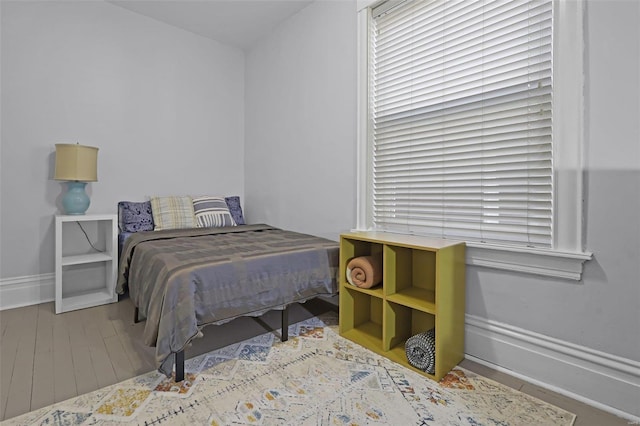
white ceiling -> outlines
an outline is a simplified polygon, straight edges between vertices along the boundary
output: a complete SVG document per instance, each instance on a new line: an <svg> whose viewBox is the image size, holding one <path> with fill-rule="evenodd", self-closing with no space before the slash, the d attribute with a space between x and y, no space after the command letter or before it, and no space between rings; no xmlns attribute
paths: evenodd
<svg viewBox="0 0 640 426"><path fill-rule="evenodd" d="M311 3L314 0L109 0L110 3L168 24L241 49L247 50L281 23Z"/></svg>

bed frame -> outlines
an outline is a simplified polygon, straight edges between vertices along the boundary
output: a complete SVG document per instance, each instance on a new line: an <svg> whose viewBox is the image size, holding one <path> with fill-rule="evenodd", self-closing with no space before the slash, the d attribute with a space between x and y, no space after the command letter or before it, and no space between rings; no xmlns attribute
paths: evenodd
<svg viewBox="0 0 640 426"><path fill-rule="evenodd" d="M174 366L175 364L175 383L183 381L185 376L184 363L185 359L184 350L175 353ZM284 342L288 340L288 328L289 324L288 317L288 306L281 310L281 341ZM139 317L139 308L135 306L134 315L134 323L138 323L142 321Z"/></svg>

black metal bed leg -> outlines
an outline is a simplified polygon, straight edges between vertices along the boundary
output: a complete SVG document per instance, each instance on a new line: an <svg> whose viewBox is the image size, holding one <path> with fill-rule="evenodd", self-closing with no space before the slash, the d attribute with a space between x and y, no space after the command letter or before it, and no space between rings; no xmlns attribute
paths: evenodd
<svg viewBox="0 0 640 426"><path fill-rule="evenodd" d="M180 351L175 353L175 382L177 383L183 381L185 376L184 371L184 350Z"/></svg>
<svg viewBox="0 0 640 426"><path fill-rule="evenodd" d="M288 306L287 306L282 310L281 317L281 323L282 327L281 336L281 341L283 342L288 340Z"/></svg>
<svg viewBox="0 0 640 426"><path fill-rule="evenodd" d="M136 323L136 324L140 322L139 317L139 308L137 307L135 307L134 312L134 323Z"/></svg>
<svg viewBox="0 0 640 426"><path fill-rule="evenodd" d="M185 377L184 362L184 350L175 353L175 379L174 379L176 383L183 381ZM281 341L288 341L288 327L289 323L288 318L288 306L281 311L281 325L282 329L281 334ZM137 321L138 308L136 308L135 313Z"/></svg>

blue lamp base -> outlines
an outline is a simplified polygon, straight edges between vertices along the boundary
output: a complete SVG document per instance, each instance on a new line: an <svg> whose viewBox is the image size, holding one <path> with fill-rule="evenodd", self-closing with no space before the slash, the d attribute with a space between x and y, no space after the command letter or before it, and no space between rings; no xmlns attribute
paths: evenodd
<svg viewBox="0 0 640 426"><path fill-rule="evenodd" d="M86 182L68 181L68 189L62 200L62 205L67 215L84 215L90 204L90 200L85 191Z"/></svg>

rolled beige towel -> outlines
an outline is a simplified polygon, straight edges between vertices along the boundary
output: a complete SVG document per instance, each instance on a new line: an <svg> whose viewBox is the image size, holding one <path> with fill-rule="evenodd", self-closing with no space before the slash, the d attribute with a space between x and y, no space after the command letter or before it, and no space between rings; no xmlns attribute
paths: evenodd
<svg viewBox="0 0 640 426"><path fill-rule="evenodd" d="M379 284L382 280L382 255L373 255L371 256L364 256L356 257L350 260L347 265L347 279L349 283L361 288L370 288Z"/></svg>

